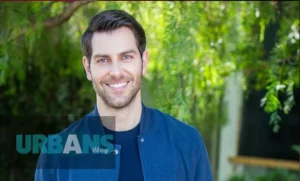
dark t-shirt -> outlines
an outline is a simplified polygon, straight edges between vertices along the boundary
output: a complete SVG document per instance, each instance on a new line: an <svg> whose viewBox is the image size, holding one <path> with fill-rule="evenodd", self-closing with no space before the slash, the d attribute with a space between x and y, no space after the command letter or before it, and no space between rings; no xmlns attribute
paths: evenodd
<svg viewBox="0 0 300 181"><path fill-rule="evenodd" d="M138 145L138 139L137 137L139 133L139 123L136 127L130 130L126 131L116 131L108 130L108 129L104 127L106 135L107 134L112 134L115 136L114 143L115 144L121 145L120 164L119 177L119 181L144 181L141 163L140 160Z"/></svg>

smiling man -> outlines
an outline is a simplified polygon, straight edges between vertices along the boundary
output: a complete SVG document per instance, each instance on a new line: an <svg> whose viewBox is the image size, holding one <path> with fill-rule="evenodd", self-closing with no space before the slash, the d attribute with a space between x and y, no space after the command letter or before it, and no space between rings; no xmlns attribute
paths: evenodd
<svg viewBox="0 0 300 181"><path fill-rule="evenodd" d="M198 131L194 128L156 109L146 107L141 101L141 87L142 77L146 72L148 60L148 52L146 48L146 38L144 30L134 17L121 10L107 10L96 15L90 20L88 28L83 34L81 42L84 55L82 61L88 80L92 82L96 98L96 105L94 110L83 118L64 130L62 134L69 134L73 132L79 132L116 135L113 141L116 166L112 169L101 168L77 169L37 168L35 181L49 180L98 181L211 181L212 177L207 152L203 141ZM106 115L115 119L106 119ZM39 162L43 161L40 156Z"/></svg>

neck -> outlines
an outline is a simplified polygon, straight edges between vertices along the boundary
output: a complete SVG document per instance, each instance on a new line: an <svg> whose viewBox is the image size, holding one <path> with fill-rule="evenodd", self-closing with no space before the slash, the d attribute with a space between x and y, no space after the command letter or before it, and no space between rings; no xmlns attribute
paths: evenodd
<svg viewBox="0 0 300 181"><path fill-rule="evenodd" d="M139 91L136 96L129 105L123 108L119 109L112 108L108 106L104 103L102 99L97 95L97 106L98 112L101 117L101 119L103 126L111 130L118 131L126 131L132 129L139 124L141 116L142 110L142 105L140 91ZM113 117L114 119L111 118Z"/></svg>

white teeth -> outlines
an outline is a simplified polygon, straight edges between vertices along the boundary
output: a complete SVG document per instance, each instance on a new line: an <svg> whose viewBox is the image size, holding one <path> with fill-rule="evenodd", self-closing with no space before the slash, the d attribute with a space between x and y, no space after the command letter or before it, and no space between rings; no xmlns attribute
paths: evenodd
<svg viewBox="0 0 300 181"><path fill-rule="evenodd" d="M124 83L113 84L109 84L110 87L119 88L124 86L128 83L126 82L122 82Z"/></svg>

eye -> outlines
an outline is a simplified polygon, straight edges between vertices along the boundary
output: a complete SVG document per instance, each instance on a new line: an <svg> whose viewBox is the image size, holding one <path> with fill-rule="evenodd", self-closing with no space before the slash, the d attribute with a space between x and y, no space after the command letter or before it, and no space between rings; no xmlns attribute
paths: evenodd
<svg viewBox="0 0 300 181"><path fill-rule="evenodd" d="M134 58L132 56L128 55L124 55L123 58L123 60L128 60Z"/></svg>
<svg viewBox="0 0 300 181"><path fill-rule="evenodd" d="M105 58L99 58L97 62L100 63L105 63L109 61Z"/></svg>

